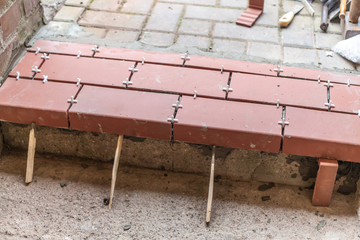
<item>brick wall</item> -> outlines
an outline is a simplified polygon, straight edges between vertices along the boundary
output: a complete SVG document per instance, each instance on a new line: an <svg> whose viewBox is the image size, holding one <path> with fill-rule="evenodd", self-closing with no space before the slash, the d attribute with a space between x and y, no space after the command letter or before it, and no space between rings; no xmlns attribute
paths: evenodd
<svg viewBox="0 0 360 240"><path fill-rule="evenodd" d="M26 40L30 36L37 30L41 23L42 15L42 10L40 6L40 0L0 0L0 80L4 75L9 64L12 58L19 48Z"/></svg>

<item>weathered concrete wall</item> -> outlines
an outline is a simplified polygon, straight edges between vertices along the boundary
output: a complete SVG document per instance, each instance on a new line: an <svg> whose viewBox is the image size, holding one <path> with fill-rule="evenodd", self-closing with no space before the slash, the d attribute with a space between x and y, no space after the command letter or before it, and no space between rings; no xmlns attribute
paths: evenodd
<svg viewBox="0 0 360 240"><path fill-rule="evenodd" d="M13 57L16 53L20 46L37 30L41 23L42 17L42 9L40 6L40 0L0 0L0 82L4 76Z"/></svg>
<svg viewBox="0 0 360 240"><path fill-rule="evenodd" d="M258 151L234 149L218 147L216 151L216 161L215 170L216 178L226 178L234 180L247 181L252 180L292 185L303 187L313 187L318 168L317 159L306 157L283 154L271 154ZM176 142L172 144L168 141L127 137L124 139L121 157L121 165L127 165L144 168L160 169L172 171L208 175L210 170L211 148L208 146ZM117 135L75 131L43 127L37 127L36 131L37 141L37 152L48 153L106 161L113 161L117 139ZM356 191L356 182L359 176L360 168L358 164L340 162L336 190L345 194ZM5 144L12 148L26 150L28 140L29 126L7 123L2 124Z"/></svg>

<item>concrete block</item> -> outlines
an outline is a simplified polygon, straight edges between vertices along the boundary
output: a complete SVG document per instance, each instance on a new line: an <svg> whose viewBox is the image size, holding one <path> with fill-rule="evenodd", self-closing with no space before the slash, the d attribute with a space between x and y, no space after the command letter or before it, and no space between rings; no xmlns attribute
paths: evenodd
<svg viewBox="0 0 360 240"><path fill-rule="evenodd" d="M115 40L118 42L132 42L137 41L140 32L133 31L115 30L109 30L109 31L106 36L106 39L111 40Z"/></svg>
<svg viewBox="0 0 360 240"><path fill-rule="evenodd" d="M122 1L116 0L93 0L89 2L91 2L90 9L95 10L102 10L116 12L120 7L122 3Z"/></svg>
<svg viewBox="0 0 360 240"><path fill-rule="evenodd" d="M300 47L313 48L314 46L314 34L312 28L297 29L295 28L288 28L282 30L282 41L284 46Z"/></svg>
<svg viewBox="0 0 360 240"><path fill-rule="evenodd" d="M278 33L278 29L255 25L251 28L240 26L235 24L223 23L216 23L213 35L214 37L230 39L238 39L250 41L260 41L265 42L278 43L279 41Z"/></svg>
<svg viewBox="0 0 360 240"><path fill-rule="evenodd" d="M337 34L333 34L327 33L316 32L315 35L316 48L327 49L332 49L339 41L343 40L343 39L342 35Z"/></svg>
<svg viewBox="0 0 360 240"><path fill-rule="evenodd" d="M165 47L169 46L173 44L175 35L173 34L166 33L148 32L144 32L141 37L140 40L140 42L150 45L155 46Z"/></svg>
<svg viewBox="0 0 360 240"><path fill-rule="evenodd" d="M320 67L324 69L328 69L335 70L335 69L342 70L355 70L354 63L351 62L342 57L336 53L332 52L333 51L318 50L319 59L319 63Z"/></svg>
<svg viewBox="0 0 360 240"><path fill-rule="evenodd" d="M81 7L63 6L57 14L55 15L54 20L56 21L75 22L77 21L85 9L86 8Z"/></svg>
<svg viewBox="0 0 360 240"><path fill-rule="evenodd" d="M205 37L201 37L185 35L180 35L176 43L187 47L195 47L207 50L210 44L210 38Z"/></svg>
<svg viewBox="0 0 360 240"><path fill-rule="evenodd" d="M318 66L318 62L317 58L316 49L307 49L288 47L284 47L284 63L293 65L295 64L309 66L316 67Z"/></svg>
<svg viewBox="0 0 360 240"><path fill-rule="evenodd" d="M273 44L268 43L254 42L249 42L248 44L247 55L254 57L259 58L265 59L272 62L277 62L275 63L281 62L282 57L282 53L281 46Z"/></svg>
<svg viewBox="0 0 360 240"><path fill-rule="evenodd" d="M182 5L174 4L161 3L157 3L154 8L150 17L145 27L145 30L153 30L169 32L175 32L177 29L178 24L179 20L183 7Z"/></svg>
<svg viewBox="0 0 360 240"><path fill-rule="evenodd" d="M187 19L183 19L181 22L180 28L179 29L179 33L191 34L196 35L203 35L208 36L210 32L210 29L212 25L212 23L207 21L193 20Z"/></svg>
<svg viewBox="0 0 360 240"><path fill-rule="evenodd" d="M110 28L119 28L134 29L136 30L141 28L146 17L137 15L129 14L124 14L108 12L98 11L91 11L87 10L83 16L79 21L79 25L87 26L91 27Z"/></svg>
<svg viewBox="0 0 360 240"><path fill-rule="evenodd" d="M216 4L216 0L171 0L172 3L176 3L189 4L204 5L215 6ZM163 1L169 2L170 1L164 0L160 0Z"/></svg>
<svg viewBox="0 0 360 240"><path fill-rule="evenodd" d="M219 53L230 53L242 56L245 52L245 46L246 46L245 42L231 40L219 39L214 39L213 42L213 51Z"/></svg>
<svg viewBox="0 0 360 240"><path fill-rule="evenodd" d="M129 13L144 14L148 14L150 11L153 4L154 0L133 0L129 1L126 1L121 9L122 12Z"/></svg>
<svg viewBox="0 0 360 240"><path fill-rule="evenodd" d="M235 22L240 15L243 11L241 10L236 9L218 8L211 7L195 6L187 6L185 14L185 18L200 19L218 21L224 21Z"/></svg>
<svg viewBox="0 0 360 240"><path fill-rule="evenodd" d="M65 5L72 6L83 7L87 7L91 1L92 0L66 0Z"/></svg>

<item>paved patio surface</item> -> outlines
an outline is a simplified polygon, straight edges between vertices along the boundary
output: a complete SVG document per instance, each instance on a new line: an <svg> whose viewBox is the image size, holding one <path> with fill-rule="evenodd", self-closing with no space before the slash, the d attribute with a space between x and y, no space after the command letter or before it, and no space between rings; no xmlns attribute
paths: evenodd
<svg viewBox="0 0 360 240"><path fill-rule="evenodd" d="M266 0L263 14L252 28L235 25L236 18L247 8L247 1L243 0L131 0L124 1L118 0L67 0L64 5L49 24L41 29L35 38L69 41L156 51L181 52L189 51L192 55L203 55L295 66L350 72L360 74L360 67L344 59L331 51L332 46L342 39L339 23L331 23L328 29L328 33L324 33L319 29L320 21L321 3L317 1L312 4L317 14L311 18L305 8L298 14L288 28L284 29L279 28L277 23L280 16L291 9L295 5L300 3L294 0Z"/></svg>

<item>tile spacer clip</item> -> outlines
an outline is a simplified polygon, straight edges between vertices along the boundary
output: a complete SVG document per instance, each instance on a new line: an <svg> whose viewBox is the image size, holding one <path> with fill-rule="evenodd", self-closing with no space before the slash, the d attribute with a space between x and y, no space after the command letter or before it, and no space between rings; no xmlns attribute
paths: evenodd
<svg viewBox="0 0 360 240"><path fill-rule="evenodd" d="M277 68L274 69L275 73L276 71L277 73L278 78L280 76L280 72L281 72L285 71L279 67L281 66L277 65Z"/></svg>
<svg viewBox="0 0 360 240"><path fill-rule="evenodd" d="M321 83L320 76L319 74L317 80L318 80L318 84L320 84Z"/></svg>
<svg viewBox="0 0 360 240"><path fill-rule="evenodd" d="M45 53L42 53L44 54L40 57L45 60L45 61L50 59L50 56Z"/></svg>
<svg viewBox="0 0 360 240"><path fill-rule="evenodd" d="M224 69L224 65L222 65L221 68L221 75L223 73Z"/></svg>
<svg viewBox="0 0 360 240"><path fill-rule="evenodd" d="M190 60L189 52L187 50L186 52L183 57L182 55L181 58L182 59L185 61Z"/></svg>
<svg viewBox="0 0 360 240"><path fill-rule="evenodd" d="M98 45L96 45L91 49L94 53L99 52L100 52L100 49Z"/></svg>
<svg viewBox="0 0 360 240"><path fill-rule="evenodd" d="M172 104L172 107L174 107L176 111L180 108L184 107L182 106L184 105L181 105L179 100L175 103L177 104Z"/></svg>
<svg viewBox="0 0 360 240"><path fill-rule="evenodd" d="M77 56L78 60L81 56L81 51L79 49Z"/></svg>
<svg viewBox="0 0 360 240"><path fill-rule="evenodd" d="M332 102L332 100L328 100L330 101L328 103L324 103L324 105L328 107L328 111L331 111L331 108L335 108L335 106Z"/></svg>
<svg viewBox="0 0 360 240"><path fill-rule="evenodd" d="M197 95L197 91L195 89L194 92L193 98L196 99Z"/></svg>
<svg viewBox="0 0 360 240"><path fill-rule="evenodd" d="M132 85L132 82L128 80L130 79L126 78L126 81L121 82L126 86L127 89L129 85Z"/></svg>
<svg viewBox="0 0 360 240"><path fill-rule="evenodd" d="M360 118L360 108L358 111L358 115Z"/></svg>
<svg viewBox="0 0 360 240"><path fill-rule="evenodd" d="M277 100L277 105L276 105L278 109L280 106L280 102L278 98Z"/></svg>
<svg viewBox="0 0 360 240"><path fill-rule="evenodd" d="M39 70L37 66L35 66L32 70L32 72L38 73L41 72L40 68Z"/></svg>
<svg viewBox="0 0 360 240"><path fill-rule="evenodd" d="M44 83L48 82L48 76L47 75L43 75L43 79L44 77L43 82Z"/></svg>
<svg viewBox="0 0 360 240"><path fill-rule="evenodd" d="M37 47L37 49L35 53L35 55L39 54L40 50L40 47Z"/></svg>
<svg viewBox="0 0 360 240"><path fill-rule="evenodd" d="M138 72L138 68L137 70L134 65L127 70L131 71L132 73L137 72Z"/></svg>
<svg viewBox="0 0 360 240"><path fill-rule="evenodd" d="M171 124L176 123L178 122L178 119L175 118L173 114L171 117L167 119L167 121L173 123Z"/></svg>
<svg viewBox="0 0 360 240"><path fill-rule="evenodd" d="M81 82L81 79L79 78L77 78L77 84L75 85L80 86Z"/></svg>
<svg viewBox="0 0 360 240"><path fill-rule="evenodd" d="M325 86L328 88L335 86L329 81L331 80L328 80L327 83L324 83L324 87Z"/></svg>
<svg viewBox="0 0 360 240"><path fill-rule="evenodd" d="M73 104L78 102L78 100L75 100L73 95L72 97L71 95L71 98L67 100L67 102Z"/></svg>
<svg viewBox="0 0 360 240"><path fill-rule="evenodd" d="M228 93L233 91L232 87L231 89L229 85L228 85L221 90L225 91L228 95Z"/></svg>
<svg viewBox="0 0 360 240"><path fill-rule="evenodd" d="M350 77L347 81L347 85L349 88L351 84L350 81Z"/></svg>
<svg viewBox="0 0 360 240"><path fill-rule="evenodd" d="M284 121L286 120L282 117L280 121L278 121L278 124L282 126L283 128L287 125L289 125L289 122L288 121Z"/></svg>
<svg viewBox="0 0 360 240"><path fill-rule="evenodd" d="M142 57L142 63L140 64L144 65L145 61L145 57Z"/></svg>
<svg viewBox="0 0 360 240"><path fill-rule="evenodd" d="M19 80L20 76L20 72L16 72L17 76L16 75L16 80Z"/></svg>

